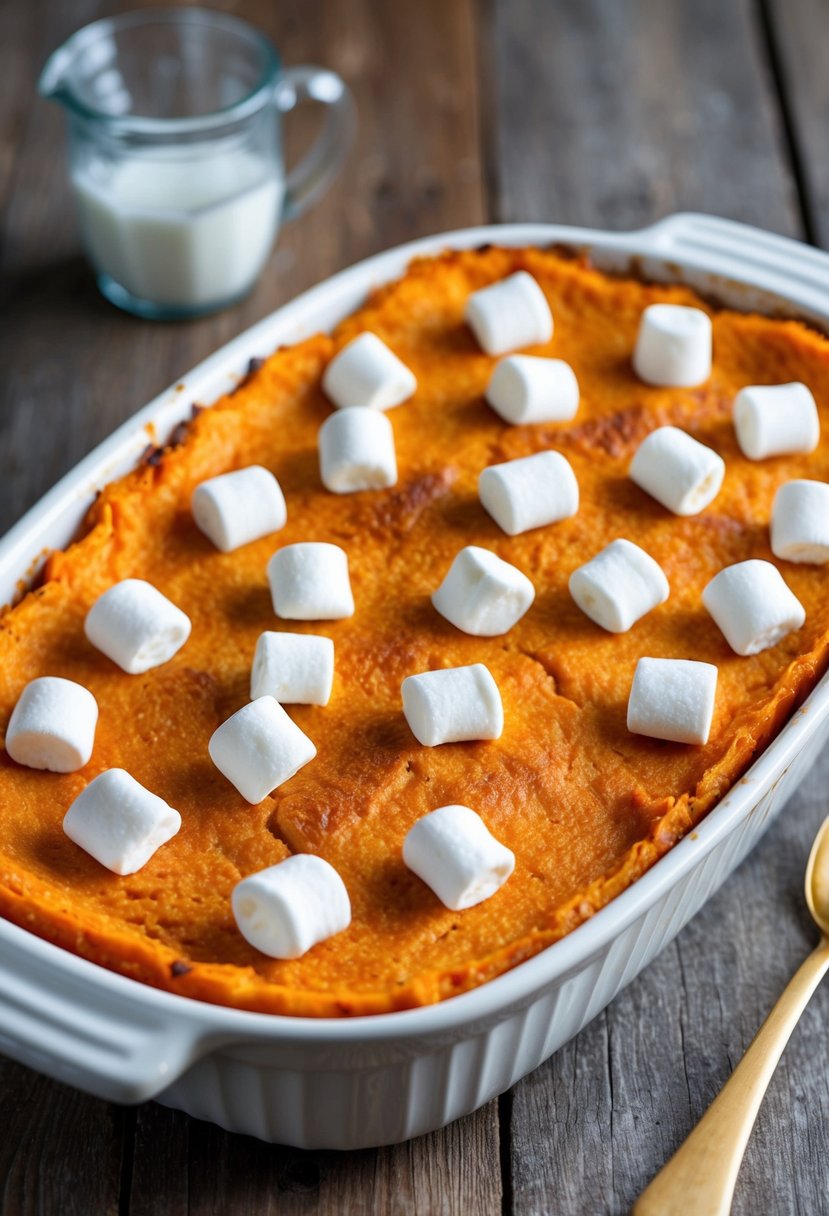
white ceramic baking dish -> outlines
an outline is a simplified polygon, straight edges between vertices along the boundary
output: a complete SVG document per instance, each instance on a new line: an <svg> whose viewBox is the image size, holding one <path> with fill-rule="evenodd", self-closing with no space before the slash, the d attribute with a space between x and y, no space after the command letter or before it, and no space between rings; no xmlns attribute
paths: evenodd
<svg viewBox="0 0 829 1216"><path fill-rule="evenodd" d="M296 1146L346 1149L395 1142L435 1129L473 1110L532 1070L598 1014L679 931L752 848L804 774L829 735L829 676L747 774L695 831L615 901L563 941L478 989L433 1007L353 1020L296 1019L235 1011L178 997L126 979L55 947L5 921L0 921L0 1051L43 1072L108 1099L134 1103L151 1097L233 1130ZM236 382L250 359L334 324L360 304L369 288L400 275L412 256L491 242L513 245L558 243L587 248L599 265L665 280L683 279L733 306L800 315L829 328L829 255L754 229L701 215L677 215L637 233L617 234L538 224L474 228L421 240L370 259L304 294L226 346L135 416L69 474L0 542L0 602L8 601L45 551L68 543L96 489L133 465L150 437L163 439L198 403L210 403Z"/></svg>

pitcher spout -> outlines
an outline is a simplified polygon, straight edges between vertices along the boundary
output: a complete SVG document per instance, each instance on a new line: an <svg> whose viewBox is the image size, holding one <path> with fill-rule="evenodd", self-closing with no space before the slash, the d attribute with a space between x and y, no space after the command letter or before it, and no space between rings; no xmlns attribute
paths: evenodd
<svg viewBox="0 0 829 1216"><path fill-rule="evenodd" d="M71 95L70 74L75 55L70 40L51 54L42 70L37 83L38 92L42 97L56 101L66 105L70 104Z"/></svg>
<svg viewBox="0 0 829 1216"><path fill-rule="evenodd" d="M93 117L117 115L129 108L129 98L125 94L122 77L117 67L117 48L112 19L104 18L76 32L52 53L42 69L37 86L41 96L59 103L85 117Z"/></svg>

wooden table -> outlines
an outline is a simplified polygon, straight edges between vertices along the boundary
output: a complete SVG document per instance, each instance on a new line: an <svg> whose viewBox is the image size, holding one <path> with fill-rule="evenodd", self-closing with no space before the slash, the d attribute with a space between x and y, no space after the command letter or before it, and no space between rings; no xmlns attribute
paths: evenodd
<svg viewBox="0 0 829 1216"><path fill-rule="evenodd" d="M118 423L209 352L299 291L359 258L409 238L487 220L539 219L627 228L682 208L707 210L829 245L829 79L824 66L829 13L822 0L378 0L209 0L258 24L276 40L287 63L318 62L340 71L357 93L360 138L337 188L308 216L285 231L258 289L239 307L207 320L177 324L143 323L119 314L98 296L80 252L66 185L61 115L33 95L43 58L76 27L123 6L86 0L5 0L0 7L0 203L3 209L3 315L0 337L0 532ZM509 1093L442 1132L396 1147L345 1155L270 1147L152 1105L125 1110L82 1095L12 1063L0 1061L0 1205L5 1216L33 1212L64 1216L292 1213L623 1213L700 1116L815 936L802 901L801 880L809 844L825 812L829 757L800 790L753 856L664 954L573 1042ZM828 991L823 989L797 1029L762 1109L738 1183L737 1213L829 1213ZM292 119L292 146L308 138L313 118Z"/></svg>

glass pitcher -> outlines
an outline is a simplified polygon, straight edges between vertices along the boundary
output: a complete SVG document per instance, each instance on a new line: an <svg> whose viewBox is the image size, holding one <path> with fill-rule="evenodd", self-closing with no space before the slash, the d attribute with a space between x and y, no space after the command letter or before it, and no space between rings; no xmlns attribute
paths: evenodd
<svg viewBox="0 0 829 1216"><path fill-rule="evenodd" d="M39 81L40 93L65 105L68 117L70 178L77 206L83 241L103 295L122 309L149 318L189 317L212 312L235 302L251 289L269 256L282 218L293 219L321 195L337 172L353 136L354 114L352 96L339 75L316 67L283 68L275 48L257 29L234 17L200 8L161 8L134 12L94 22L76 33L48 59ZM297 166L286 175L282 153L281 116L302 101L320 102L329 110L316 143Z"/></svg>

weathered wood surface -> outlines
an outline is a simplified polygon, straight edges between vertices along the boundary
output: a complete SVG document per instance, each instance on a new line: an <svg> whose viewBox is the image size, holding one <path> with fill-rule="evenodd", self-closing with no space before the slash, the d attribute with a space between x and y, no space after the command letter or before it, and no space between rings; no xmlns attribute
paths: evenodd
<svg viewBox="0 0 829 1216"><path fill-rule="evenodd" d="M783 103L781 114L786 127L792 165L797 177L806 234L815 243L829 248L829 161L826 138L829 127L829 76L826 71L827 13L824 0L762 0L761 10L769 41L771 62Z"/></svg>
<svg viewBox="0 0 829 1216"><path fill-rule="evenodd" d="M123 1196L130 1216L231 1213L235 1216L296 1216L309 1211L347 1216L364 1216L368 1211L399 1216L408 1213L478 1213L489 1216L502 1212L498 1152L497 1104L492 1102L484 1110L433 1135L398 1146L354 1153L300 1152L233 1135L152 1104L138 1110L134 1165Z"/></svg>
<svg viewBox="0 0 829 1216"><path fill-rule="evenodd" d="M561 0L496 0L489 50L494 59L494 97L490 97L488 126L494 158L491 205L498 219L550 219L614 229L635 228L676 210L703 210L799 236L801 224L777 100L772 91L768 56L751 0L696 0L691 4L658 0Z"/></svg>
<svg viewBox="0 0 829 1216"><path fill-rule="evenodd" d="M0 267L0 532L114 426L210 351L293 294L352 261L410 237L482 221L544 218L623 229L684 207L708 210L829 244L829 95L823 63L829 16L822 0L555 0L423 0L416 5L360 0L215 0L269 31L288 63L320 62L340 70L356 91L361 118L359 141L335 192L282 236L272 262L250 299L220 316L188 324L154 325L123 317L97 297L70 218L59 114L32 95L44 56L76 26L131 3L7 0L0 8ZM448 1129L404 1146L356 1154L304 1153L236 1137L155 1105L122 1111L0 1060L0 1213L151 1216L284 1213L555 1213L560 1216L623 1212L705 1109L814 937L801 897L802 872L811 839L825 812L829 767L821 764L751 858L657 962L569 1046L505 1097ZM760 1115L737 1188L736 1213L829 1213L829 1087L824 1032L829 994L819 992L787 1050ZM295 118L288 145L294 154L313 128L313 118Z"/></svg>
<svg viewBox="0 0 829 1216"><path fill-rule="evenodd" d="M545 5L529 0L504 0L494 12L496 98L488 103L495 126L494 206L499 220L547 217L602 227L636 227L673 210L695 208L754 223L793 236L807 235L780 98L776 94L766 27L751 4L710 0L692 5L584 0ZM824 763L755 855L648 971L571 1044L514 1090L510 1100L511 1197L515 1213L624 1212L706 1109L814 937L802 910L802 872L812 837L828 807L820 801L829 767ZM734 1212L829 1212L829 1170L820 1163L829 1141L827 1061L815 1066L815 1034L829 1005L822 991L792 1042L760 1115L737 1190ZM829 36L829 13L799 4L801 44ZM780 25L793 6L780 4Z"/></svg>

